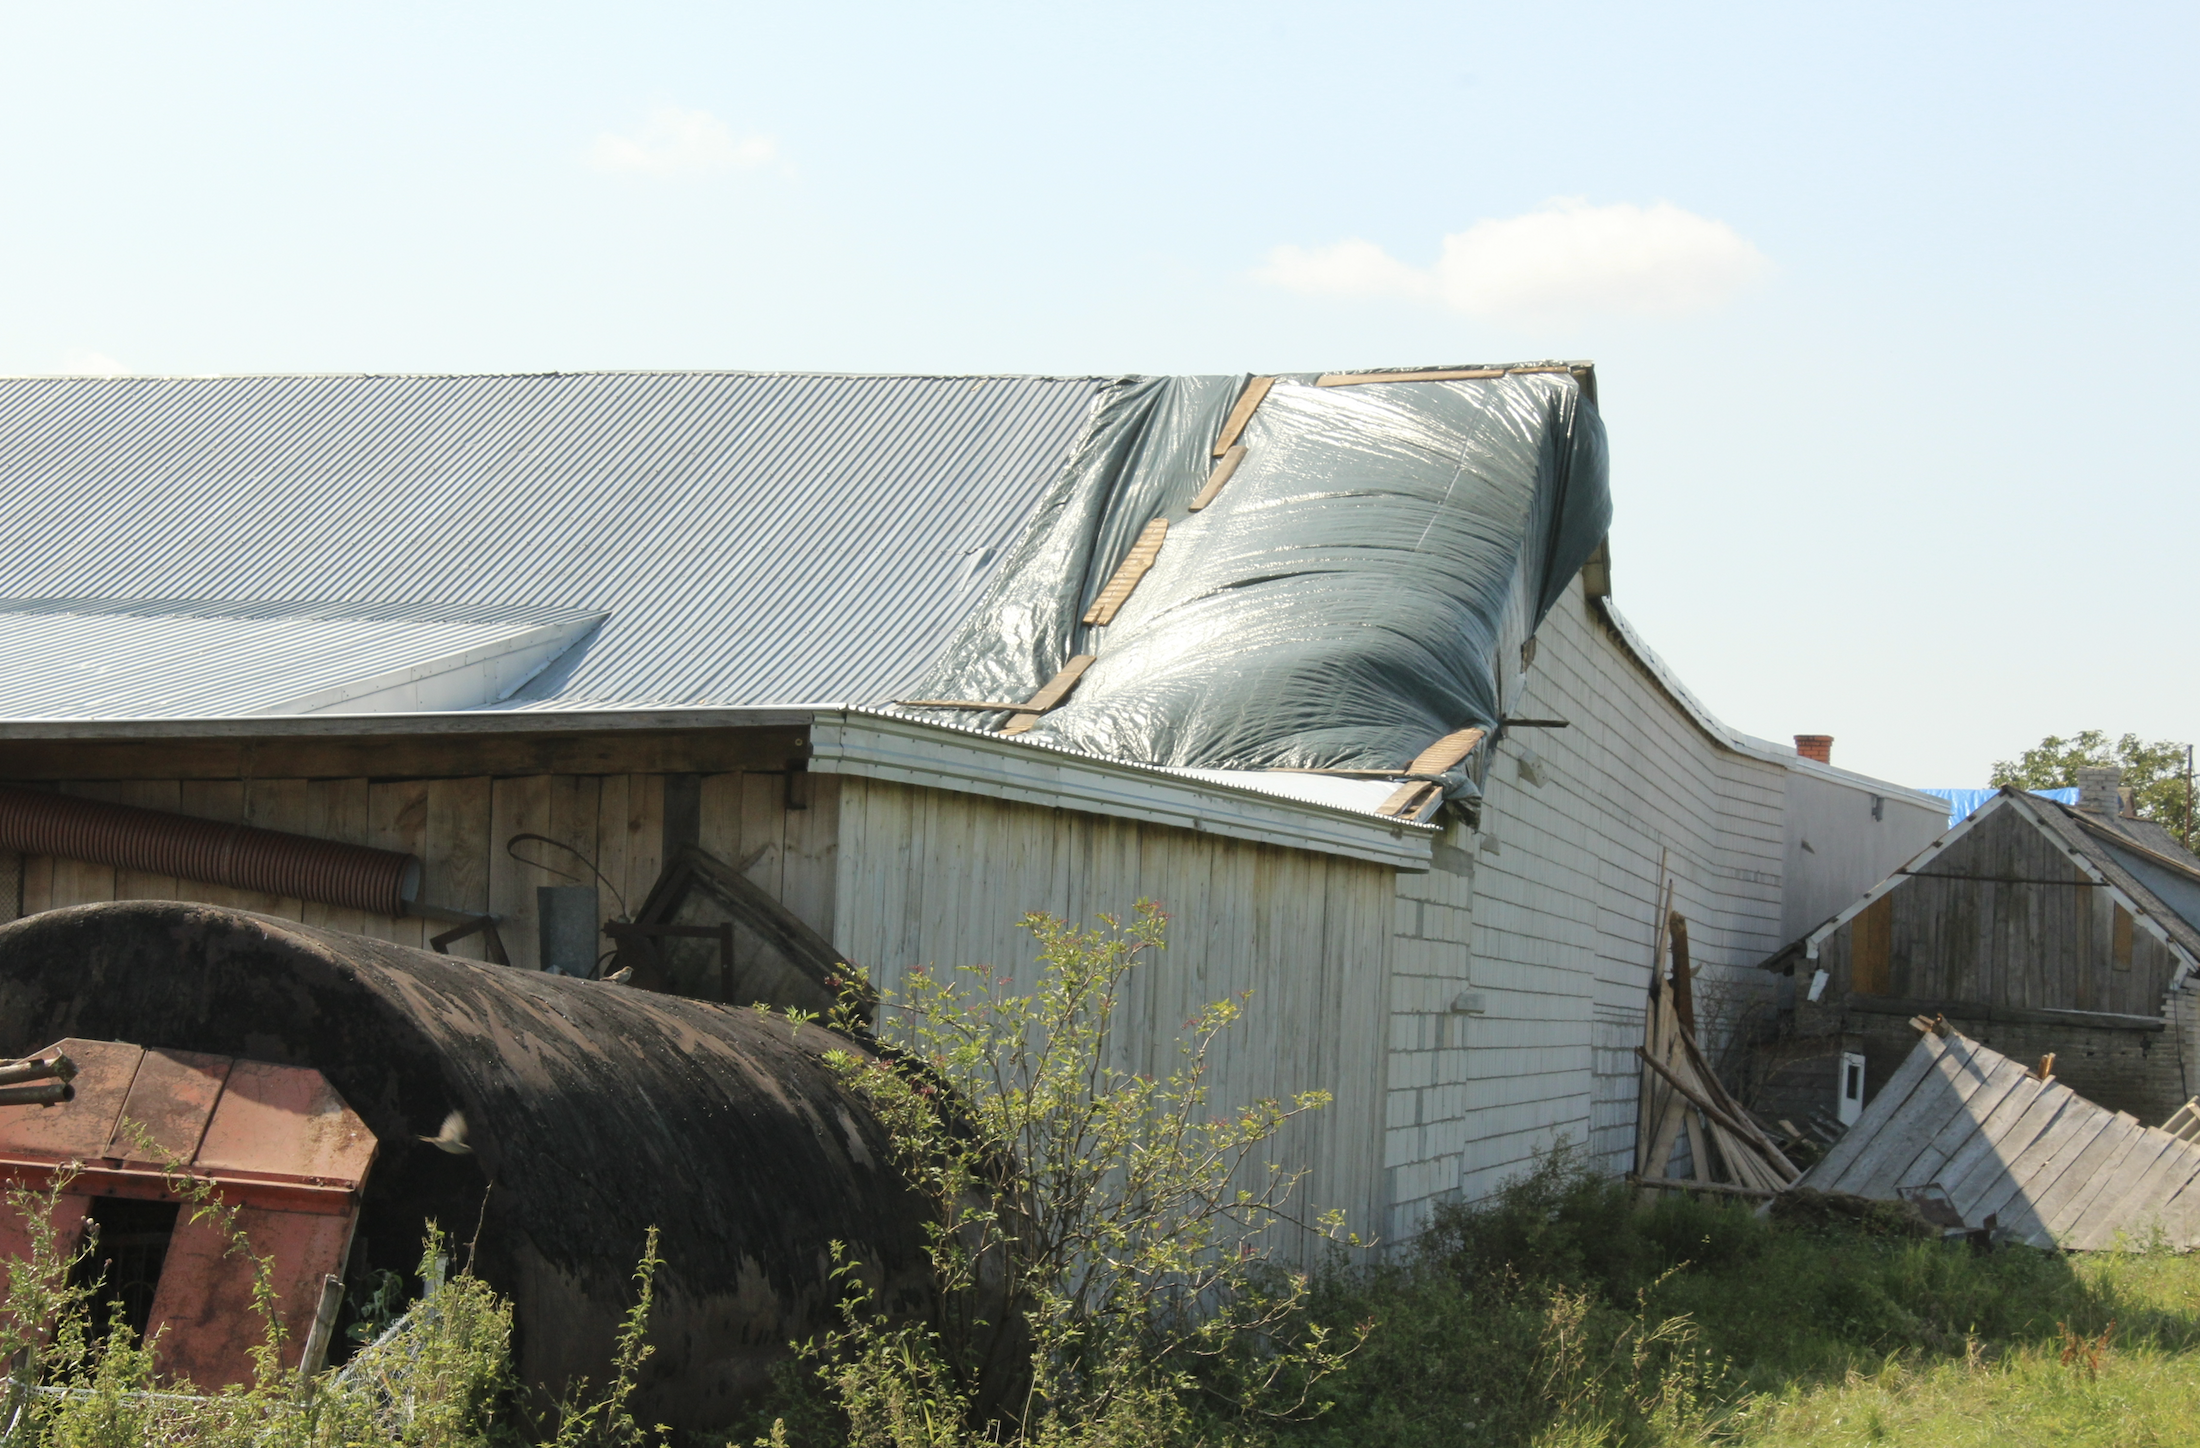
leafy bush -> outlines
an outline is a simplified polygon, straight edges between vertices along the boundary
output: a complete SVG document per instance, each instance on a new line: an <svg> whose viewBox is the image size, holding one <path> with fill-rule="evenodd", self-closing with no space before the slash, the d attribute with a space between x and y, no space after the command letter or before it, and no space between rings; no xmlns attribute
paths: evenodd
<svg viewBox="0 0 2200 1448"><path fill-rule="evenodd" d="M1320 1091L1216 1112L1204 1080L1213 1043L1241 1017L1243 999L1214 1002L1189 1023L1175 1070L1153 1077L1115 1066L1115 1015L1128 972L1164 942L1165 916L1143 901L1133 922L1086 931L1038 914L1024 918L1039 947L1037 988L1017 995L985 968L913 973L903 997L885 999L882 1059L840 1051L828 1057L889 1127L898 1166L926 1205L934 1308L921 1321L891 1321L869 1297L857 1262L838 1263L848 1293L843 1324L805 1349L825 1404L780 1414L768 1442L807 1436L867 1448L1015 1441L1036 1445L1165 1445L1187 1438L1201 1412L1254 1422L1300 1411L1311 1388L1336 1371L1361 1334L1306 1314L1307 1278L1271 1267L1267 1242L1290 1225L1341 1241L1340 1217L1300 1221L1292 1200L1302 1174L1265 1164L1261 1153L1288 1121L1328 1103Z"/></svg>

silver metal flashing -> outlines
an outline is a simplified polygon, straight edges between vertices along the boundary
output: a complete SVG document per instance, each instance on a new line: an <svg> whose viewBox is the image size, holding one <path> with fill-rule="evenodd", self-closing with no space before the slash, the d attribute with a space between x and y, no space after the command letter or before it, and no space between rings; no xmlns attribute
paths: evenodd
<svg viewBox="0 0 2200 1448"><path fill-rule="evenodd" d="M1200 832L1355 858L1415 872L1429 869L1436 828L1372 814L1359 806L1295 797L1238 781L1236 772L1198 771L1119 762L1039 744L866 711L850 710L836 717L821 714L811 721L811 769L1134 819Z"/></svg>

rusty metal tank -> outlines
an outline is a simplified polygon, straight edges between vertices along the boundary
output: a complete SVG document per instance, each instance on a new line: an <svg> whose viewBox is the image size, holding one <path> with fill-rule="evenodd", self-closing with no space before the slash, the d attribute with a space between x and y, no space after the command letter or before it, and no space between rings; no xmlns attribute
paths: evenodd
<svg viewBox="0 0 2200 1448"><path fill-rule="evenodd" d="M522 1379L554 1395L576 1375L602 1383L647 1228L658 1227L663 1261L649 1336L655 1347L634 1405L642 1420L707 1429L730 1421L789 1344L837 1320L829 1244L846 1242L897 1311L921 1311L925 1280L918 1207L890 1167L886 1134L820 1056L856 1045L821 1028L738 1008L446 957L276 918L180 902L117 902L52 911L0 926L0 1051L16 1055L69 1036L309 1067L323 1074L375 1134L381 1151L364 1189L350 1274L417 1265L424 1224L432 1219L461 1244L478 1237L478 1272L515 1301L515 1349ZM453 1154L429 1143L453 1110L464 1113L469 1154Z"/></svg>

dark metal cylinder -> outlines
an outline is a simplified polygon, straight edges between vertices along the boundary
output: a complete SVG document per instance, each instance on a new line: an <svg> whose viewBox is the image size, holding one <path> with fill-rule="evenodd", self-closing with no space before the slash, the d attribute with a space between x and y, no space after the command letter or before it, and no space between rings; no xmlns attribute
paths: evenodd
<svg viewBox="0 0 2200 1448"><path fill-rule="evenodd" d="M40 791L0 789L0 850L57 856L393 916L403 915L419 888L421 863L409 854L344 844L276 831Z"/></svg>

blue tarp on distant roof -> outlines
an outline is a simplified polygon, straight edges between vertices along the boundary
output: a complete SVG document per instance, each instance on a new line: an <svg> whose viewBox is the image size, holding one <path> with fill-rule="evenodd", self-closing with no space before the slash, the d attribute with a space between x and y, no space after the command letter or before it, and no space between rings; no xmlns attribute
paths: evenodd
<svg viewBox="0 0 2200 1448"><path fill-rule="evenodd" d="M1998 788L1926 788L1920 792L1940 797L1949 802L1951 826L1966 818L1999 792ZM2074 806L2078 801L2080 791L2073 787L2028 791L2033 794L2061 804Z"/></svg>

